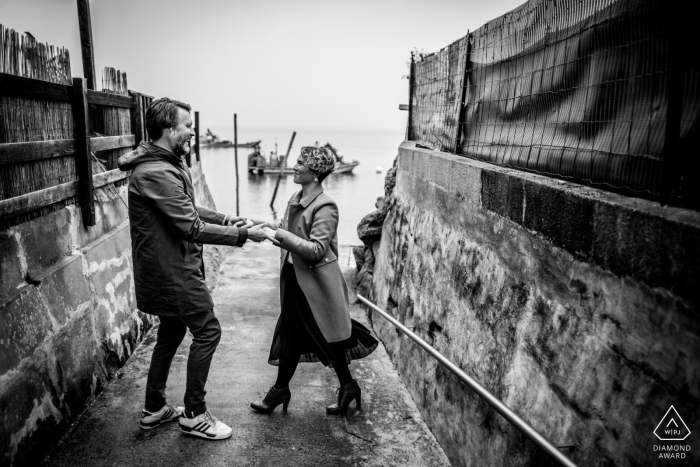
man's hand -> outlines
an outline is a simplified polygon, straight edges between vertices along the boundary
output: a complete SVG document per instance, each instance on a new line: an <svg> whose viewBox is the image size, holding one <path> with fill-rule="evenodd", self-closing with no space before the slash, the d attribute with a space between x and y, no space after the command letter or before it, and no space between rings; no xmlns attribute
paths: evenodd
<svg viewBox="0 0 700 467"><path fill-rule="evenodd" d="M254 226L254 221L250 220L252 219L241 218L235 225L237 227L243 227L250 228Z"/></svg>
<svg viewBox="0 0 700 467"><path fill-rule="evenodd" d="M263 224L257 225L248 229L248 239L254 242L259 243L267 239L264 229Z"/></svg>
<svg viewBox="0 0 700 467"><path fill-rule="evenodd" d="M243 224L245 224L240 222L245 220L244 219L239 217L234 216L226 215L224 220L223 225L228 226L232 226L239 227L243 225Z"/></svg>

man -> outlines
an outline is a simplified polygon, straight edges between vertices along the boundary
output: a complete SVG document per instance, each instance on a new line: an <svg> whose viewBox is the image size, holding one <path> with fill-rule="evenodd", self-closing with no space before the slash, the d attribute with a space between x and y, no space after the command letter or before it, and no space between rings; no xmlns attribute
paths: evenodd
<svg viewBox="0 0 700 467"><path fill-rule="evenodd" d="M146 113L146 127L153 142L142 142L137 149L119 158L119 168L124 171L131 170L129 190L129 212L136 297L138 308L143 312L159 316L160 325L148 375L145 405L140 422L141 429L150 429L170 421L178 420L182 432L207 439L225 439L231 437L232 429L214 417L206 407L204 389L213 355L221 336L221 328L213 310L213 301L204 279L201 244L241 246L248 240L259 242L264 240L263 227L241 228L231 225L240 220L196 205L191 177L183 158L190 150L193 131L189 105L167 98L152 101ZM165 399L165 390L171 362L188 329L192 333L193 339L187 364L187 376L184 408L171 406Z"/></svg>

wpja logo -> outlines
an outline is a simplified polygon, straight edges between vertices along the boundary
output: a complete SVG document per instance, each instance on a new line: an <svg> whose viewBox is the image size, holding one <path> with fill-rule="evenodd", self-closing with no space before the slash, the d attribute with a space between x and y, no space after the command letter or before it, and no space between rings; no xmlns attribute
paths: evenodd
<svg viewBox="0 0 700 467"><path fill-rule="evenodd" d="M673 406L671 406L657 426L654 431L654 435L661 441L683 441L690 435L690 431L687 426ZM691 447L690 445L671 444L653 445L654 452L659 452L659 459L686 459L686 452L690 451Z"/></svg>

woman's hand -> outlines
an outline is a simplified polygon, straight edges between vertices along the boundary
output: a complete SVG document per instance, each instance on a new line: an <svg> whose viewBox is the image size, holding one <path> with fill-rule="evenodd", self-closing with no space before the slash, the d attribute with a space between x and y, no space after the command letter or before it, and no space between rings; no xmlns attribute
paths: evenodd
<svg viewBox="0 0 700 467"><path fill-rule="evenodd" d="M264 225L263 230L266 239L271 241L274 245L279 246L280 242L275 239L276 229L273 230L272 228L265 226Z"/></svg>

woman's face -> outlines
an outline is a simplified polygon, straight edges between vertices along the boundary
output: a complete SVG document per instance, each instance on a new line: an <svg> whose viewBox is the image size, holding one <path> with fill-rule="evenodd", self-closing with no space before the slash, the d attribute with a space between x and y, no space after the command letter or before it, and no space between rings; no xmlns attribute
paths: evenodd
<svg viewBox="0 0 700 467"><path fill-rule="evenodd" d="M300 155L297 159L296 163L293 168L294 174L293 179L294 183L303 185L314 181L315 175L311 169L305 165L304 166L303 157Z"/></svg>

